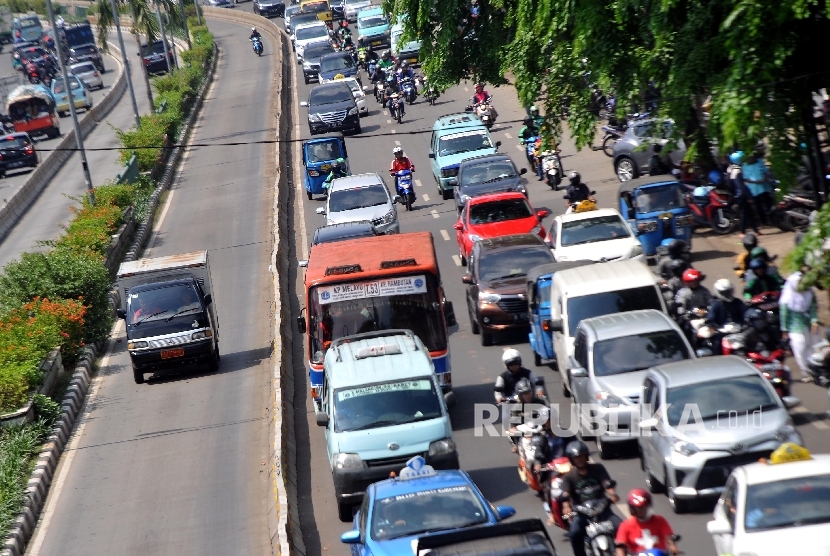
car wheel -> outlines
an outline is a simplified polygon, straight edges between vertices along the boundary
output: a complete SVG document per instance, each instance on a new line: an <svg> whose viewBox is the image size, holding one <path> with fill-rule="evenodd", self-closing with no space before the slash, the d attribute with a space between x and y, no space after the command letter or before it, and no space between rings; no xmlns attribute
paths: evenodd
<svg viewBox="0 0 830 556"><path fill-rule="evenodd" d="M689 511L690 502L689 501L677 498L674 492L675 488L667 485L667 495L671 506L675 514L683 514Z"/></svg>
<svg viewBox="0 0 830 556"><path fill-rule="evenodd" d="M219 355L218 346L215 346L214 352L209 361L209 368L211 372L216 372L219 368Z"/></svg>
<svg viewBox="0 0 830 556"><path fill-rule="evenodd" d="M623 156L615 163L615 171L619 180L622 181L629 181L638 177L639 172L635 163L631 157Z"/></svg>
<svg viewBox="0 0 830 556"><path fill-rule="evenodd" d="M339 519L343 522L349 522L353 521L353 507L350 505L338 502L338 509Z"/></svg>
<svg viewBox="0 0 830 556"><path fill-rule="evenodd" d="M454 197L452 189L447 190L441 189L441 193L443 201L444 200L448 200Z"/></svg>
<svg viewBox="0 0 830 556"><path fill-rule="evenodd" d="M534 362L535 366L542 366L542 361L541 357L538 353L534 352Z"/></svg>
<svg viewBox="0 0 830 556"><path fill-rule="evenodd" d="M596 435L595 440L600 459L605 460L610 459L614 456L614 451L609 443L602 441L601 435Z"/></svg>
<svg viewBox="0 0 830 556"><path fill-rule="evenodd" d="M312 192L308 191L307 194L308 200L313 200L313 196Z"/></svg>
<svg viewBox="0 0 830 556"><path fill-rule="evenodd" d="M304 81L307 86L309 83L309 81L308 77L304 77Z"/></svg>
<svg viewBox="0 0 830 556"><path fill-rule="evenodd" d="M477 336L480 332L480 328L479 327L477 318L470 312L469 307L469 302L468 305L468 313L470 320L472 333Z"/></svg>
<svg viewBox="0 0 830 556"><path fill-rule="evenodd" d="M565 382L563 380L562 387L562 394L565 398L569 398L571 397L571 393L567 386Z"/></svg>
<svg viewBox="0 0 830 556"><path fill-rule="evenodd" d="M493 345L493 335L492 333L488 333L483 330L481 332L481 345L487 347L485 346L489 346Z"/></svg>
<svg viewBox="0 0 830 556"><path fill-rule="evenodd" d="M357 126L355 129L355 134L358 134L362 133L362 129L360 124L359 122Z"/></svg>
<svg viewBox="0 0 830 556"><path fill-rule="evenodd" d="M663 492L663 486L654 476L650 471L645 463L645 459L642 453L640 455L641 464L644 474L645 482L646 486L651 493L655 494L659 494Z"/></svg>
<svg viewBox="0 0 830 556"><path fill-rule="evenodd" d="M141 371L135 368L133 368L134 379L136 384L142 384L145 382L144 377L144 373Z"/></svg>

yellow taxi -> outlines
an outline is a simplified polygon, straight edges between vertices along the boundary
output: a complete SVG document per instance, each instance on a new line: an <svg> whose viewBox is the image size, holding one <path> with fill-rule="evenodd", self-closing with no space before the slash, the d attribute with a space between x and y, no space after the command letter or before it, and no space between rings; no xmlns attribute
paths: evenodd
<svg viewBox="0 0 830 556"><path fill-rule="evenodd" d="M721 556L779 556L800 549L806 549L805 554L830 555L830 454L811 454L807 449L787 442L773 452L769 459L736 468L729 477L724 490L714 510L714 519L707 524L707 529L713 538L717 554Z"/></svg>

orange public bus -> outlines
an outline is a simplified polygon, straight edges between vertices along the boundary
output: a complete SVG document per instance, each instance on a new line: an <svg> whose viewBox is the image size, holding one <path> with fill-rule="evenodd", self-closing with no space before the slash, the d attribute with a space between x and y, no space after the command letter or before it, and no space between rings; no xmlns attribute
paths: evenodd
<svg viewBox="0 0 830 556"><path fill-rule="evenodd" d="M445 299L431 232L418 232L371 237L314 245L311 250L305 273L306 315L297 316L299 332L306 334L311 395L317 401L323 380L323 365L325 353L332 341L350 335L386 329L410 329L421 339L430 352L439 382L444 390L451 390L451 377L447 326L456 324L452 303Z"/></svg>

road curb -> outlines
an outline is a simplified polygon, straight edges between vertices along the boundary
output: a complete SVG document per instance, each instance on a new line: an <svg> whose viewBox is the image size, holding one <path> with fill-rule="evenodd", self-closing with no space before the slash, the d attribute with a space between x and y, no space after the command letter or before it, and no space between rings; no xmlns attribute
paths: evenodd
<svg viewBox="0 0 830 556"><path fill-rule="evenodd" d="M296 444L294 440L293 406L294 388L292 357L293 329L291 325L288 285L289 272L288 253L290 245L284 238L289 228L290 168L290 143L277 143L275 149L275 174L273 212L273 247L269 271L272 275L274 291L274 303L271 309L274 321L272 352L273 364L272 381L271 452L269 460L268 520L272 551L274 556L304 555L305 551L298 512L296 464ZM262 16L218 8L203 6L204 16L255 27L273 38L277 46L276 53L279 57L275 70L271 99L276 120L277 138L292 136L291 103L294 71L287 35L272 21Z"/></svg>

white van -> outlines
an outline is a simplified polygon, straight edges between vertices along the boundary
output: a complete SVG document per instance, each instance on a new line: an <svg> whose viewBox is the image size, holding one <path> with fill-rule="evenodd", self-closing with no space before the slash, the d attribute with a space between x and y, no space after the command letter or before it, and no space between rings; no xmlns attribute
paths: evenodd
<svg viewBox="0 0 830 556"><path fill-rule="evenodd" d="M584 319L622 312L647 309L655 309L667 313L666 306L655 276L644 263L632 260L623 260L604 263L591 264L554 273L551 294L551 328L553 332L553 346L563 385L563 394L569 396L566 375L569 361L573 356L574 337L579 323Z"/></svg>

